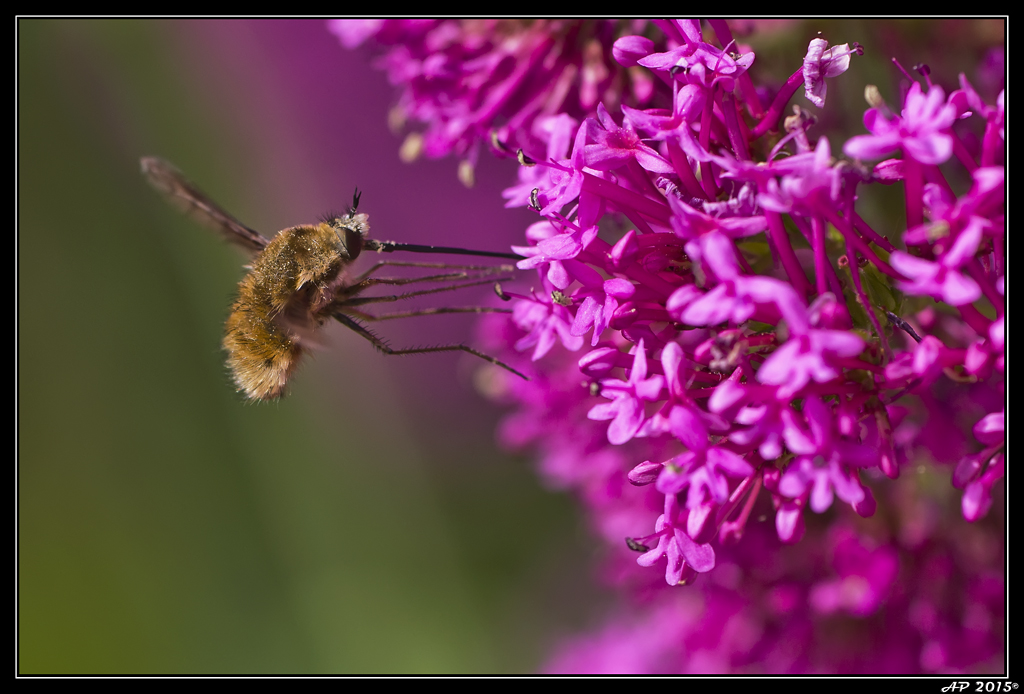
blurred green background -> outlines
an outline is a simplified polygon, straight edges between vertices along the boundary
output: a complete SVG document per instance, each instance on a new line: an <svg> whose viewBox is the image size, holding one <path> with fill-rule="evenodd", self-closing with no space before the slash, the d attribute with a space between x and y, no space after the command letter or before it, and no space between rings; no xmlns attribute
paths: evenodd
<svg viewBox="0 0 1024 694"><path fill-rule="evenodd" d="M513 165L484 159L472 192L456 182L455 161L400 163L399 141L385 126L392 91L365 53L344 51L320 22L19 20L18 25L18 469L18 671L28 673L518 672L535 670L554 634L577 629L590 601L590 545L567 497L543 491L526 461L500 454L492 440L499 412L472 389L478 362L463 354L386 357L337 325L328 331L329 346L304 365L281 403L248 405L231 388L218 343L244 257L162 201L138 175L138 156L156 154L173 161L226 208L265 234L345 208L358 184L376 238L505 249L534 217L501 210L500 189L514 179ZM397 346L472 340L473 316L384 323L378 331Z"/></svg>

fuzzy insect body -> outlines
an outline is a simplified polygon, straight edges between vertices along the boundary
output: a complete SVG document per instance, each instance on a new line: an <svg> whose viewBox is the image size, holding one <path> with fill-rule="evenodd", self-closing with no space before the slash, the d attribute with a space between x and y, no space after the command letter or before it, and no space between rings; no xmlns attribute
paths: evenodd
<svg viewBox="0 0 1024 694"><path fill-rule="evenodd" d="M368 228L365 214L351 214L316 225L297 226L280 231L252 263L251 270L239 284L238 295L226 323L223 345L228 354L227 364L237 387L251 399L273 399L281 396L304 351L303 342L328 319L336 293L343 284L345 266L357 257L362 248L362 239Z"/></svg>

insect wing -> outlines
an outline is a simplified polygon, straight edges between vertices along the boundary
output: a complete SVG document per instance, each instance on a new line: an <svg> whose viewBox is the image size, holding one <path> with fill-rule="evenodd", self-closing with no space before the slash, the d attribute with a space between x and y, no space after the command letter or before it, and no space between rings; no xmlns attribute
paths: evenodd
<svg viewBox="0 0 1024 694"><path fill-rule="evenodd" d="M244 225L224 210L193 184L175 167L165 160L155 157L143 157L140 162L142 172L153 187L167 198L169 202L201 223L222 234L229 240L254 253L262 251L268 244L269 240L256 231Z"/></svg>

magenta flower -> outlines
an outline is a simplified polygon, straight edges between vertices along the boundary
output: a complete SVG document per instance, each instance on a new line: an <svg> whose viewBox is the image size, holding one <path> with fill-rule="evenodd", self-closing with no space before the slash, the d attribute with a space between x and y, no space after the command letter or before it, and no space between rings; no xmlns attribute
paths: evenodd
<svg viewBox="0 0 1024 694"><path fill-rule="evenodd" d="M673 214L671 220L673 229L678 237L687 241L685 248L687 253L696 260L700 260L704 255L706 245L713 244L707 249L724 263L728 257L733 255L733 251L720 241L721 237L735 239L751 236L765 230L768 226L763 216L735 217L719 218L701 212L673 196L668 198Z"/></svg>
<svg viewBox="0 0 1024 694"><path fill-rule="evenodd" d="M516 349L521 351L534 347L532 359L536 361L548 353L558 340L570 351L578 351L583 345L582 337L572 335L571 328L572 317L564 306L554 302L549 291L549 294L535 294L519 301L513 310L513 319L517 326L528 333L516 342Z"/></svg>
<svg viewBox="0 0 1024 694"><path fill-rule="evenodd" d="M611 47L624 31L636 28L625 22L577 22L561 20L524 21L485 19L479 20L333 20L329 26L347 48L372 40L391 49L382 60L391 82L402 90L396 110L409 124L423 124L422 152L433 158L455 153L471 171L482 145L490 145L505 157L521 149L537 160L545 150L533 127L536 120L561 112L579 120L593 113L599 99L610 89L632 84L633 78L611 58ZM637 83L638 102L648 89L645 80ZM576 52L583 45L589 50Z"/></svg>
<svg viewBox="0 0 1024 694"><path fill-rule="evenodd" d="M847 43L829 48L826 40L819 38L815 38L808 44L808 50L803 62L803 73L805 88L805 95L817 108L824 108L827 89L825 78L836 78L849 68L851 54L863 52L855 43L853 50Z"/></svg>
<svg viewBox="0 0 1024 694"><path fill-rule="evenodd" d="M721 254L708 257L708 263L719 277L727 278L706 294L701 295L690 286L681 288L670 297L667 305L670 315L687 324L696 326L713 325L729 321L732 325L741 325L769 306L777 306L779 302L799 303L799 299L788 284L767 277L728 275L727 255ZM705 242L706 247L715 248L716 238L710 235Z"/></svg>
<svg viewBox="0 0 1024 694"><path fill-rule="evenodd" d="M656 488L665 495L675 495L689 488L686 504L687 508L694 509L709 501L713 501L718 504L723 504L727 501L729 493L729 485L727 477L742 478L754 474L754 468L739 455L721 447L706 447L696 451L692 451L681 454L666 464L658 479Z"/></svg>
<svg viewBox="0 0 1024 694"><path fill-rule="evenodd" d="M599 171L612 170L634 160L645 170L658 173L669 173L673 171L672 165L649 146L645 145L638 136L628 116L624 117L622 125L618 126L602 104L598 104L597 119L588 119L586 123L588 141L594 143L584 146L584 161L586 166Z"/></svg>
<svg viewBox="0 0 1024 694"><path fill-rule="evenodd" d="M730 441L744 448L757 447L758 454L766 461L776 460L782 454L785 425L783 416L786 406L786 399L779 397L777 388L741 387L731 381L725 381L717 387L709 400L708 406L714 412L725 414L731 411L733 424L729 436Z"/></svg>
<svg viewBox="0 0 1024 694"><path fill-rule="evenodd" d="M909 279L898 282L897 286L907 293L930 296L944 301L955 307L975 302L981 295L981 287L970 277L964 276L959 270L977 251L981 238L981 229L976 225L967 228L959 235L949 250L938 261L930 261L915 257L906 252L895 251L889 259L893 267Z"/></svg>
<svg viewBox="0 0 1024 694"><path fill-rule="evenodd" d="M977 521L989 511L992 502L991 491L994 484L1003 477L1005 461L1003 450L1005 444L1004 421L1004 412L988 414L974 426L973 431L976 438L986 445L985 449L975 454L967 456L959 462L953 476L953 483L955 487L964 489L962 507L963 517L969 521Z"/></svg>
<svg viewBox="0 0 1024 694"><path fill-rule="evenodd" d="M724 419L713 413L700 408L688 393L682 377L686 373L685 360L681 347L676 343L668 343L663 350L661 360L664 371L668 397L662 409L648 420L637 435L642 436L649 436L668 433L673 435L678 441L691 450L705 450L709 447L708 433L728 431L728 426Z"/></svg>
<svg viewBox="0 0 1024 694"><path fill-rule="evenodd" d="M584 154L586 138L586 129L580 128L576 134L570 158L555 165L535 167L548 171L548 180L538 179L536 183L546 185L537 185L538 203L541 207L541 214L551 214L557 212L581 195L583 182Z"/></svg>
<svg viewBox="0 0 1024 694"><path fill-rule="evenodd" d="M596 238L598 231L597 227L561 231L554 225L546 221L536 223L529 228L526 233L528 239L535 242L534 246L513 246L513 250L527 258L518 263L517 267L523 271L547 266L546 278L556 289L565 290L574 279L588 279L594 275L593 271L584 269L580 264L572 261Z"/></svg>
<svg viewBox="0 0 1024 694"><path fill-rule="evenodd" d="M831 414L818 398L810 397L805 400L804 415L808 426L805 430L799 417L791 411L783 413L787 423L785 431L786 444L799 455L779 480L779 494L795 499L810 491L810 508L817 513L822 513L831 506L834 494L851 505L859 504L865 497L865 492L854 469L877 464L877 460L867 448L835 436Z"/></svg>
<svg viewBox="0 0 1024 694"><path fill-rule="evenodd" d="M794 210L812 212L818 204L835 204L839 195L841 179L838 171L833 168L830 145L827 138L821 137L814 151L795 155L772 165L772 172L781 175L781 180L772 178L767 181L763 191L758 197L758 202L767 209L778 212L789 212Z"/></svg>
<svg viewBox="0 0 1024 694"><path fill-rule="evenodd" d="M931 87L925 95L920 85L915 81L907 94L904 107L901 116L889 118L878 108L869 109L864 115L864 125L873 134L856 136L848 141L843 150L848 156L864 159L878 159L900 150L922 164L941 164L950 158L953 148L952 138L946 131L952 126L956 116L955 106L945 102L945 94L940 87Z"/></svg>
<svg viewBox="0 0 1024 694"><path fill-rule="evenodd" d="M636 61L640 65L656 71L672 72L685 82L706 87L716 86L728 92L733 88L734 80L750 67L754 60L754 55L749 53L736 57L717 47L702 41L699 25L691 20L676 20L666 23L665 29L675 29L674 37L682 41L684 45L664 53L654 53Z"/></svg>
<svg viewBox="0 0 1024 694"><path fill-rule="evenodd" d="M758 380L766 384L780 386L779 397L791 397L810 382L827 383L839 377L841 369L838 360L845 357L855 357L865 348L864 339L847 331L808 328L795 334L766 360L758 372Z"/></svg>
<svg viewBox="0 0 1024 694"><path fill-rule="evenodd" d="M635 294L635 285L621 279L611 279L603 282L598 286L583 289L573 297L577 298L584 297L583 301L578 310L572 328L572 334L582 336L593 328L592 347L597 345L601 335L610 323L622 300L627 300Z"/></svg>
<svg viewBox="0 0 1024 694"><path fill-rule="evenodd" d="M539 119L534 123L533 132L541 142L546 143L547 162L562 162L567 165L566 157L573 151L573 140L578 129L578 121L564 113ZM518 169L520 183L505 190L503 195L508 201L505 207L525 207L530 205L533 191L542 189L549 190L558 187L567 171L563 166L525 166ZM570 200L579 195L579 188L570 190L577 183L582 184L582 174L576 180L571 177L564 182L564 194ZM578 163L582 169L582 146Z"/></svg>
<svg viewBox="0 0 1024 694"><path fill-rule="evenodd" d="M636 346L633 365L627 382L616 379L605 379L601 381L601 395L612 400L613 402L594 406L588 413L588 418L596 421L613 420L608 429L608 441L614 445L620 445L630 440L639 430L645 419L644 403L656 401L664 385L664 377L660 375L647 377L647 359L642 338Z"/></svg>
<svg viewBox="0 0 1024 694"><path fill-rule="evenodd" d="M657 539L657 546L641 555L636 562L641 566L649 567L658 562L663 556L667 559L665 578L667 584L674 586L694 579L696 573L706 573L715 567L715 554L713 548L708 543L698 544L686 533L685 522L690 512L684 512L682 521L678 523L672 520L678 513L676 505L670 501L673 497L667 497L665 513L656 520L654 536L639 539L645 543Z"/></svg>

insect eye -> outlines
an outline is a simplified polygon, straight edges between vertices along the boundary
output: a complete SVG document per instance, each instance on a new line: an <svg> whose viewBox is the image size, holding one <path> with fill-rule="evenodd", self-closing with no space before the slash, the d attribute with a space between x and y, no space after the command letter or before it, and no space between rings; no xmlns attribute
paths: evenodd
<svg viewBox="0 0 1024 694"><path fill-rule="evenodd" d="M363 248L364 243L364 238L358 229L349 224L349 220L345 218L336 218L331 221L330 225L334 231L339 241L340 253L347 260L355 260L360 254Z"/></svg>

